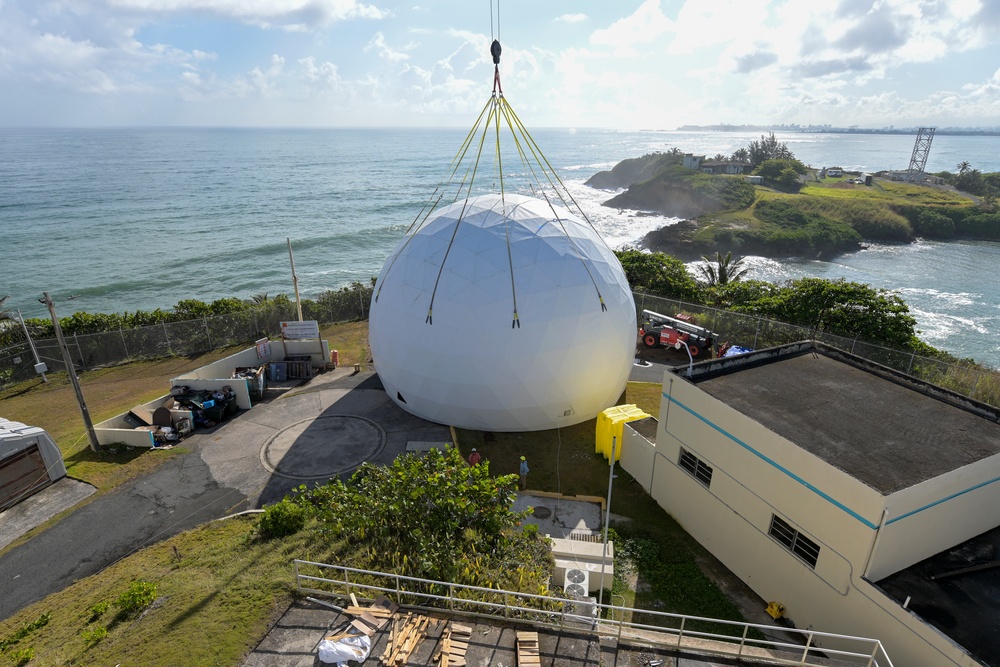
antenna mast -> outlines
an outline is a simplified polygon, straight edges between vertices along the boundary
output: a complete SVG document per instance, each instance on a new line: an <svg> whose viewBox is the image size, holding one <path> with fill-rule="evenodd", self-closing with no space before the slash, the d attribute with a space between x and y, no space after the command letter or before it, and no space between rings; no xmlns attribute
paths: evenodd
<svg viewBox="0 0 1000 667"><path fill-rule="evenodd" d="M936 128L934 127L921 127L918 131L909 165L907 170L908 172L907 180L914 182L923 180L925 167Z"/></svg>

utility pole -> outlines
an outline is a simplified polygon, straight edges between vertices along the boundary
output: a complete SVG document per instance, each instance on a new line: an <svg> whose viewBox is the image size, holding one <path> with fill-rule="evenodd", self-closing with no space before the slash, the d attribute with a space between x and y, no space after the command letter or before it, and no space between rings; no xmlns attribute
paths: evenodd
<svg viewBox="0 0 1000 667"><path fill-rule="evenodd" d="M43 295L43 302L48 308L52 319L57 340L72 385L74 389L83 420L86 428L91 449L95 452L101 451L101 447L98 441L91 418L88 411L75 369L74 364L65 341L58 318L56 314L54 304L47 291Z"/></svg>
<svg viewBox="0 0 1000 667"><path fill-rule="evenodd" d="M293 283L299 322L303 321L303 318L301 302L299 294L298 281L295 271L292 249L290 242L290 238L286 238L290 260Z"/></svg>
<svg viewBox="0 0 1000 667"><path fill-rule="evenodd" d="M35 369L38 374L40 374L44 382L48 382L46 375L45 365L42 363L38 355L37 350L32 339L19 309L17 311L18 318L21 324L31 351L35 360Z"/></svg>

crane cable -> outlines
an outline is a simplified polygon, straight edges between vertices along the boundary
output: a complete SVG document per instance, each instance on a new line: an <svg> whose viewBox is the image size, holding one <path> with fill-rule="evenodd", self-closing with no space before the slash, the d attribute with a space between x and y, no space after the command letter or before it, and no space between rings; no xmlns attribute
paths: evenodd
<svg viewBox="0 0 1000 667"><path fill-rule="evenodd" d="M396 260L427 222L444 197L444 190L453 184L461 166L473 146L480 126L482 130L475 151L475 158L467 168L459 181L452 203L457 202L465 191L463 206L453 228L438 270L431 296L425 323L432 324L433 305L447 260L466 212L480 164L487 135L492 125L495 132L495 167L499 174L501 207L503 214L513 308L512 328L520 328L510 233L510 223L507 212L500 132L501 120L508 126L519 160L538 185L542 185L544 180L559 199L565 208L576 211L592 230L599 235L593 223L570 192L527 129L503 95L499 66L502 50L499 40L500 21L498 0L496 18L496 38L493 31L493 4L491 0L490 7L491 44L490 51L494 66L493 88L491 95L452 160L451 171L445 183L439 185L405 232L406 239L391 259L373 299L377 303L385 279L392 270ZM602 311L608 310L595 277L587 264L579 245L569 234L564 219L557 213L549 195L542 190L541 194L570 245L586 271L595 289ZM539 196L534 184L528 184L534 196Z"/></svg>

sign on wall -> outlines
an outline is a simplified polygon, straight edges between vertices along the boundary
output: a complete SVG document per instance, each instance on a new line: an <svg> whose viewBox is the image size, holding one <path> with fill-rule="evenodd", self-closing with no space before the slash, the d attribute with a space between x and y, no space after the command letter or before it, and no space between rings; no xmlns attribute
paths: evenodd
<svg viewBox="0 0 1000 667"><path fill-rule="evenodd" d="M320 336L319 332L318 321L312 320L306 321L284 321L280 322L282 338L286 340L318 339Z"/></svg>

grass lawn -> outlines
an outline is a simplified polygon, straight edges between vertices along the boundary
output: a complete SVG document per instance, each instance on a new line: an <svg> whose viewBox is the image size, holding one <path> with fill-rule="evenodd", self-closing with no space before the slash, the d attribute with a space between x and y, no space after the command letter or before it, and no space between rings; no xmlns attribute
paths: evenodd
<svg viewBox="0 0 1000 667"><path fill-rule="evenodd" d="M282 540L261 542L250 539L252 520L239 518L210 524L182 534L148 548L29 607L0 624L0 643L10 638L20 629L49 613L48 623L0 653L0 664L16 664L16 651L34 650L30 665L135 665L172 667L178 665L236 665L266 632L271 622L286 608L292 597L293 577L290 561L304 552L307 532ZM158 590L156 602L139 618L119 618L113 602L135 581L155 582ZM97 605L111 602L111 607L97 618L91 610ZM97 639L106 629L107 635L90 644L86 638Z"/></svg>

